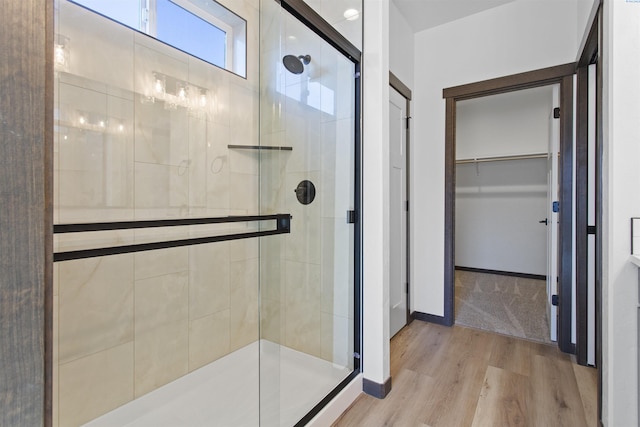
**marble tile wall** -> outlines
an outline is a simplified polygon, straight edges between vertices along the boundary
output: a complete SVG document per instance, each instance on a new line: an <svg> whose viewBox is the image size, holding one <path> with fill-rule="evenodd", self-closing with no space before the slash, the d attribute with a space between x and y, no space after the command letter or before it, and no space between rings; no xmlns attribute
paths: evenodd
<svg viewBox="0 0 640 427"><path fill-rule="evenodd" d="M352 362L353 345L353 226L346 223L346 211L353 208L353 181L355 160L353 151L354 119L353 65L298 22L265 1L262 5L261 25L262 31L261 115L260 136L263 145L290 146L292 151L261 154L261 208L264 213L289 212L293 217L290 235L262 238L261 243L261 338L346 366ZM286 71L281 61L285 54L310 55L312 59L302 75L294 75ZM299 204L293 191L301 180L310 180L316 185L316 200L308 205Z"/></svg>
<svg viewBox="0 0 640 427"><path fill-rule="evenodd" d="M91 222L256 214L259 210L259 159L255 153L229 150L227 144L259 145L258 40L259 5L257 0L219 0L224 5L247 20L247 79L215 67L64 0L56 1L56 33L67 39L68 64L56 71L55 88L54 222L59 223ZM245 240L56 263L54 267L54 426L78 426L133 399L143 395L258 339L258 240ZM178 80L206 91L205 103L175 104L154 92L157 75L169 76L166 82ZM104 233L100 243L108 245L132 238L131 233ZM82 236L67 236L56 240L56 248L83 245Z"/></svg>
<svg viewBox="0 0 640 427"><path fill-rule="evenodd" d="M247 79L241 78L64 0L58 2L57 33L65 36L69 59L66 68L57 72L56 219L62 223L81 221L144 219L195 216L210 212L257 213L258 164L254 160L252 169L242 162L240 168L233 164L227 144L258 145L258 44L257 22L259 13L254 0L223 0L226 6L247 18L249 46ZM206 89L203 105L190 106L174 103L176 82L187 82L190 90ZM156 91L156 76L164 76L166 99ZM247 196L234 205L233 195Z"/></svg>

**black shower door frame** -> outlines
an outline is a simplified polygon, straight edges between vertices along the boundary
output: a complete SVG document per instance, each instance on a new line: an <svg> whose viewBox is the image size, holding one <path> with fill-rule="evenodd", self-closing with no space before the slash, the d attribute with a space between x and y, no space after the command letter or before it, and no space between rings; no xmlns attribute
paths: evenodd
<svg viewBox="0 0 640 427"><path fill-rule="evenodd" d="M353 63L355 67L354 81L355 91L355 105L354 144L355 162L354 169L355 173L354 182L355 186L354 199L355 212L352 216L354 228L354 345L353 363L354 370L302 418L294 427L302 427L310 421L353 380L361 373L362 362L361 343L362 332L361 311L362 303L361 299L362 295L361 271L362 261L362 206L361 201L362 189L361 170L362 172L361 139L361 62L362 52L356 47L307 4L301 0L273 0L280 4L283 9L287 11Z"/></svg>

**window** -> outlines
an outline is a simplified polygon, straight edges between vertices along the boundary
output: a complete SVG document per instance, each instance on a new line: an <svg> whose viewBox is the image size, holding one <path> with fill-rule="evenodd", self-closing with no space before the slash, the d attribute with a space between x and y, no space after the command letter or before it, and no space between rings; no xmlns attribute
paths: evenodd
<svg viewBox="0 0 640 427"><path fill-rule="evenodd" d="M190 54L246 78L246 21L213 0L71 0L77 3L134 29L140 31Z"/></svg>

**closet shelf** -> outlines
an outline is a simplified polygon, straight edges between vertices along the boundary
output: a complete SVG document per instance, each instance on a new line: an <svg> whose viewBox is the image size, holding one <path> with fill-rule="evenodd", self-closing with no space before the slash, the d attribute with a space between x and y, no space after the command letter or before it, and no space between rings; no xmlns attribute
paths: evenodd
<svg viewBox="0 0 640 427"><path fill-rule="evenodd" d="M548 153L541 153L537 154L532 154L516 155L504 156L484 157L478 158L462 159L456 160L456 164L478 163L485 162L503 161L512 160L538 159L548 157Z"/></svg>
<svg viewBox="0 0 640 427"><path fill-rule="evenodd" d="M229 150L230 149L237 149L260 150L265 150L286 151L292 151L293 148L290 146L267 146L245 145L228 145Z"/></svg>

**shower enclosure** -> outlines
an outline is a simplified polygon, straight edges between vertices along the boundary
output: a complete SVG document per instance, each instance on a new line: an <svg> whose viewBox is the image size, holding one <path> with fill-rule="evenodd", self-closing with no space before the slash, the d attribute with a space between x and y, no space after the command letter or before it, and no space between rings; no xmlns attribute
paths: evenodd
<svg viewBox="0 0 640 427"><path fill-rule="evenodd" d="M56 0L55 93L53 420L54 426L289 426L305 424L359 372L359 251L359 51L302 1L244 0L143 0L131 22L100 8L100 2ZM189 42L177 48L161 41L161 3L201 19L220 12L231 18L224 55L230 66L216 64L191 50ZM137 25L153 14L156 6L157 21L146 34Z"/></svg>

